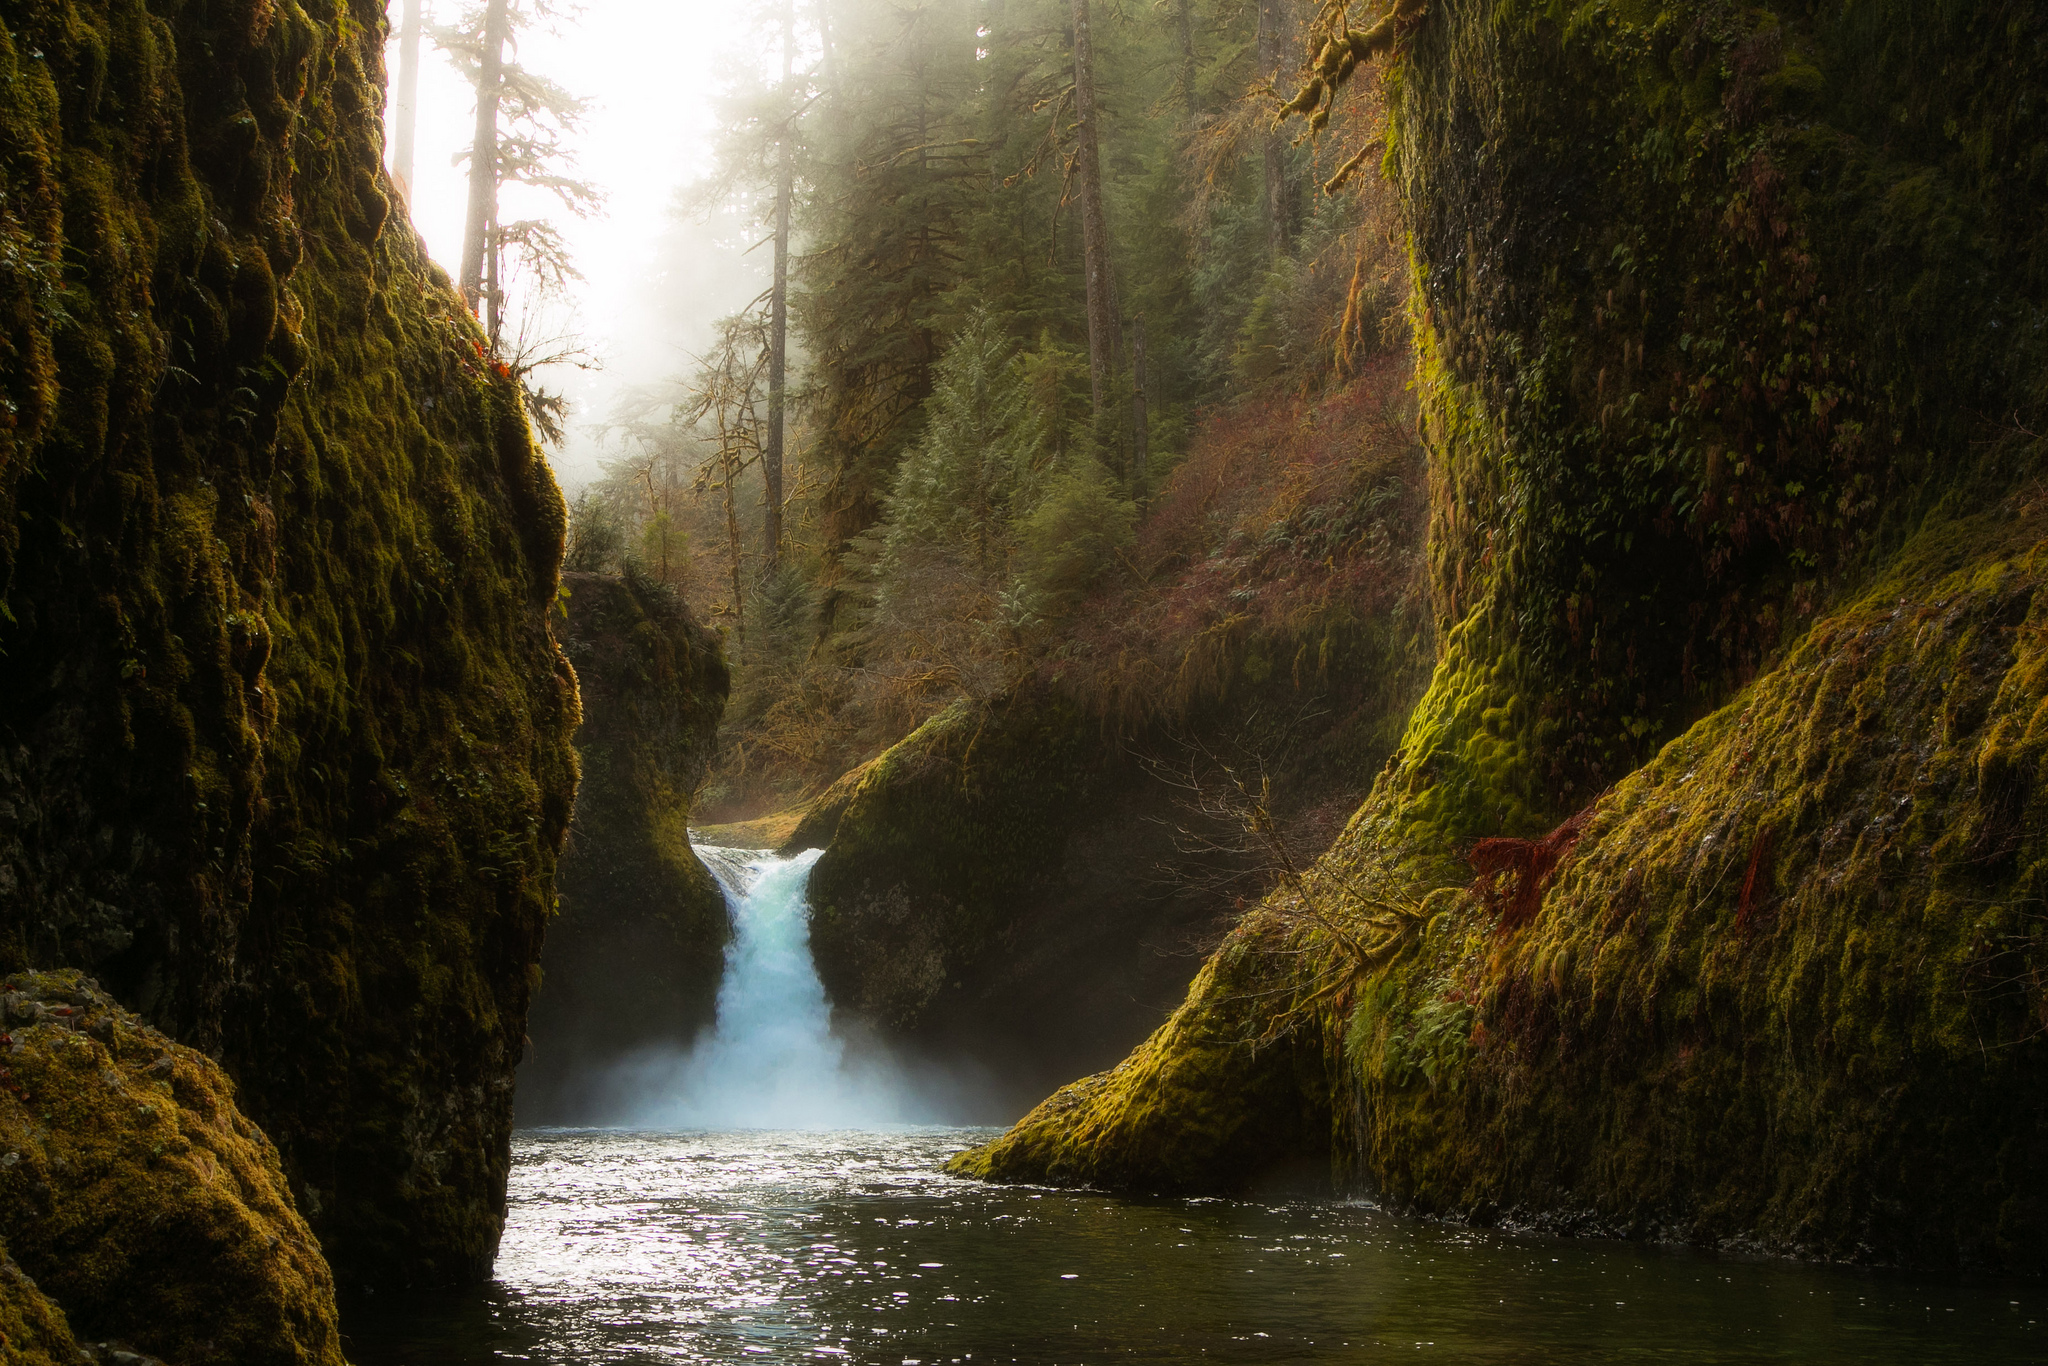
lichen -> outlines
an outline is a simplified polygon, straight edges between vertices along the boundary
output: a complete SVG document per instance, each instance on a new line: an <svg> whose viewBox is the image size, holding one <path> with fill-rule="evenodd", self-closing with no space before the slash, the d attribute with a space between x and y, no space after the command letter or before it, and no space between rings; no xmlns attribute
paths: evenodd
<svg viewBox="0 0 2048 1366"><path fill-rule="evenodd" d="M22 1334L51 1360L80 1361L71 1332L181 1363L273 1363L277 1366L343 1366L332 1279L313 1235L294 1207L275 1148L234 1105L234 1087L218 1064L145 1025L75 972L13 974L0 992L0 1223L8 1232L8 1250L34 1278L33 1290L62 1311L23 1317ZM11 1265L0 1277L15 1292L28 1284Z"/></svg>

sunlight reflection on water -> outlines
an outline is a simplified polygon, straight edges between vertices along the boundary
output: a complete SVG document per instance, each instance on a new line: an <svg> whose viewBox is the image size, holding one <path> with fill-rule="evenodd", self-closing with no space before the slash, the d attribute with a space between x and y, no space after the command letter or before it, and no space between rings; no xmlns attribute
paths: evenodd
<svg viewBox="0 0 2048 1366"><path fill-rule="evenodd" d="M990 1131L930 1129L875 1133L528 1131L517 1136L509 1225L491 1290L450 1297L354 1299L348 1308L349 1358L360 1366L487 1363L800 1362L1362 1361L1418 1352L1453 1362L1963 1362L2040 1360L2048 1300L2039 1286L1963 1285L1599 1242L1516 1238L1396 1218L1357 1204L1117 1199L1093 1194L979 1186L936 1173L940 1160Z"/></svg>

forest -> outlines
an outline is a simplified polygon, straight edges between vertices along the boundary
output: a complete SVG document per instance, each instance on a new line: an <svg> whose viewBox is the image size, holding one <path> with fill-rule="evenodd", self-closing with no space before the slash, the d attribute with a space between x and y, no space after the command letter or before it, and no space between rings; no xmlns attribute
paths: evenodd
<svg viewBox="0 0 2048 1366"><path fill-rule="evenodd" d="M1976 1362L2041 1356L2048 1224L2048 14L2026 0L691 0L0 0L0 1366L418 1366L454 1362L1298 1360Z"/></svg>
<svg viewBox="0 0 2048 1366"><path fill-rule="evenodd" d="M569 568L633 569L677 590L724 635L735 686L697 819L710 824L763 817L805 801L957 700L989 701L1034 678L1054 680L1114 733L1176 717L1228 686L1250 634L1288 657L1355 630L1380 603L1411 591L1417 488L1403 271L1376 89L1348 90L1326 129L1276 125L1275 81L1292 81L1310 11L1287 5L1102 9L1004 4L763 11L787 74L727 92L716 174L685 197L680 213L720 214L774 255L773 283L751 306L717 322L714 345L665 384L637 388L601 420L616 452L604 476L572 495Z"/></svg>

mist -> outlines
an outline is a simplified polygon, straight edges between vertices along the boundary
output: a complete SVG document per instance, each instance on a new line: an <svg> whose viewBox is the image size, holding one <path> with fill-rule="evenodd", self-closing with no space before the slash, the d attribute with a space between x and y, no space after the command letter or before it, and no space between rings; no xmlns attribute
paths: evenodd
<svg viewBox="0 0 2048 1366"><path fill-rule="evenodd" d="M649 1130L835 1130L988 1123L1010 1118L996 1098L993 1078L971 1064L912 1058L856 1026L835 1032L832 1010L812 962L805 888L820 849L786 859L742 850L700 847L697 852L721 883L733 921L713 1027L693 1041L659 1045L626 1057L591 1082L589 1124Z"/></svg>
<svg viewBox="0 0 2048 1366"><path fill-rule="evenodd" d="M553 367L539 378L570 398L567 440L547 453L560 481L572 494L621 452L601 439L600 427L626 393L689 370L691 355L706 346L714 320L741 308L765 288L771 265L733 218L705 222L679 205L688 187L709 173L719 94L757 64L761 44L749 41L751 20L735 7L698 0L609 0L588 6L575 19L521 34L517 59L591 102L570 144L578 173L604 195L596 211L580 219L533 187L509 183L501 189L503 218L547 218L563 233L582 278L557 324L578 334L600 368ZM459 268L468 183L465 155L474 131L474 89L430 40L422 42L411 218L434 260L453 275ZM427 23L454 21L460 0L424 0ZM387 65L397 71L395 41ZM391 4L394 35L400 6Z"/></svg>

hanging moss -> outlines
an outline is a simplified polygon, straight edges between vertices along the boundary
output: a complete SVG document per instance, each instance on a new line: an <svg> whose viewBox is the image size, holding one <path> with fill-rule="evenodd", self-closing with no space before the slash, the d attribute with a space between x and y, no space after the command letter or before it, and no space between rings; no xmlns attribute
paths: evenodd
<svg viewBox="0 0 2048 1366"><path fill-rule="evenodd" d="M124 1002L185 1043L219 1052L249 1111L276 1139L299 1203L347 1280L463 1280L487 1275L501 1225L514 1067L574 782L575 684L548 631L565 517L557 490L527 433L516 385L485 363L480 332L400 216L381 168L382 8L366 1L24 0L0 19L0 510L0 801L0 964L88 967Z"/></svg>
<svg viewBox="0 0 2048 1366"><path fill-rule="evenodd" d="M520 1116L529 1123L591 1123L590 1100L615 1064L641 1047L680 1044L712 1020L730 927L722 891L689 846L690 803L710 764L729 679L717 638L696 622L674 593L632 570L623 578L584 573L565 574L564 648L578 672L584 711L576 742L582 770L571 840L559 873L560 913L550 922L530 1027L533 1051L520 1071Z"/></svg>
<svg viewBox="0 0 2048 1366"><path fill-rule="evenodd" d="M0 994L0 1067L0 1222L9 1230L8 1249L35 1277L33 1289L63 1310L25 1311L19 1330L53 1360L80 1360L65 1324L87 1337L178 1362L343 1366L332 1279L310 1230L295 1211L274 1146L234 1106L232 1085L218 1064L141 1023L75 972L14 974ZM12 1263L2 1276L21 1289L27 1282Z"/></svg>

